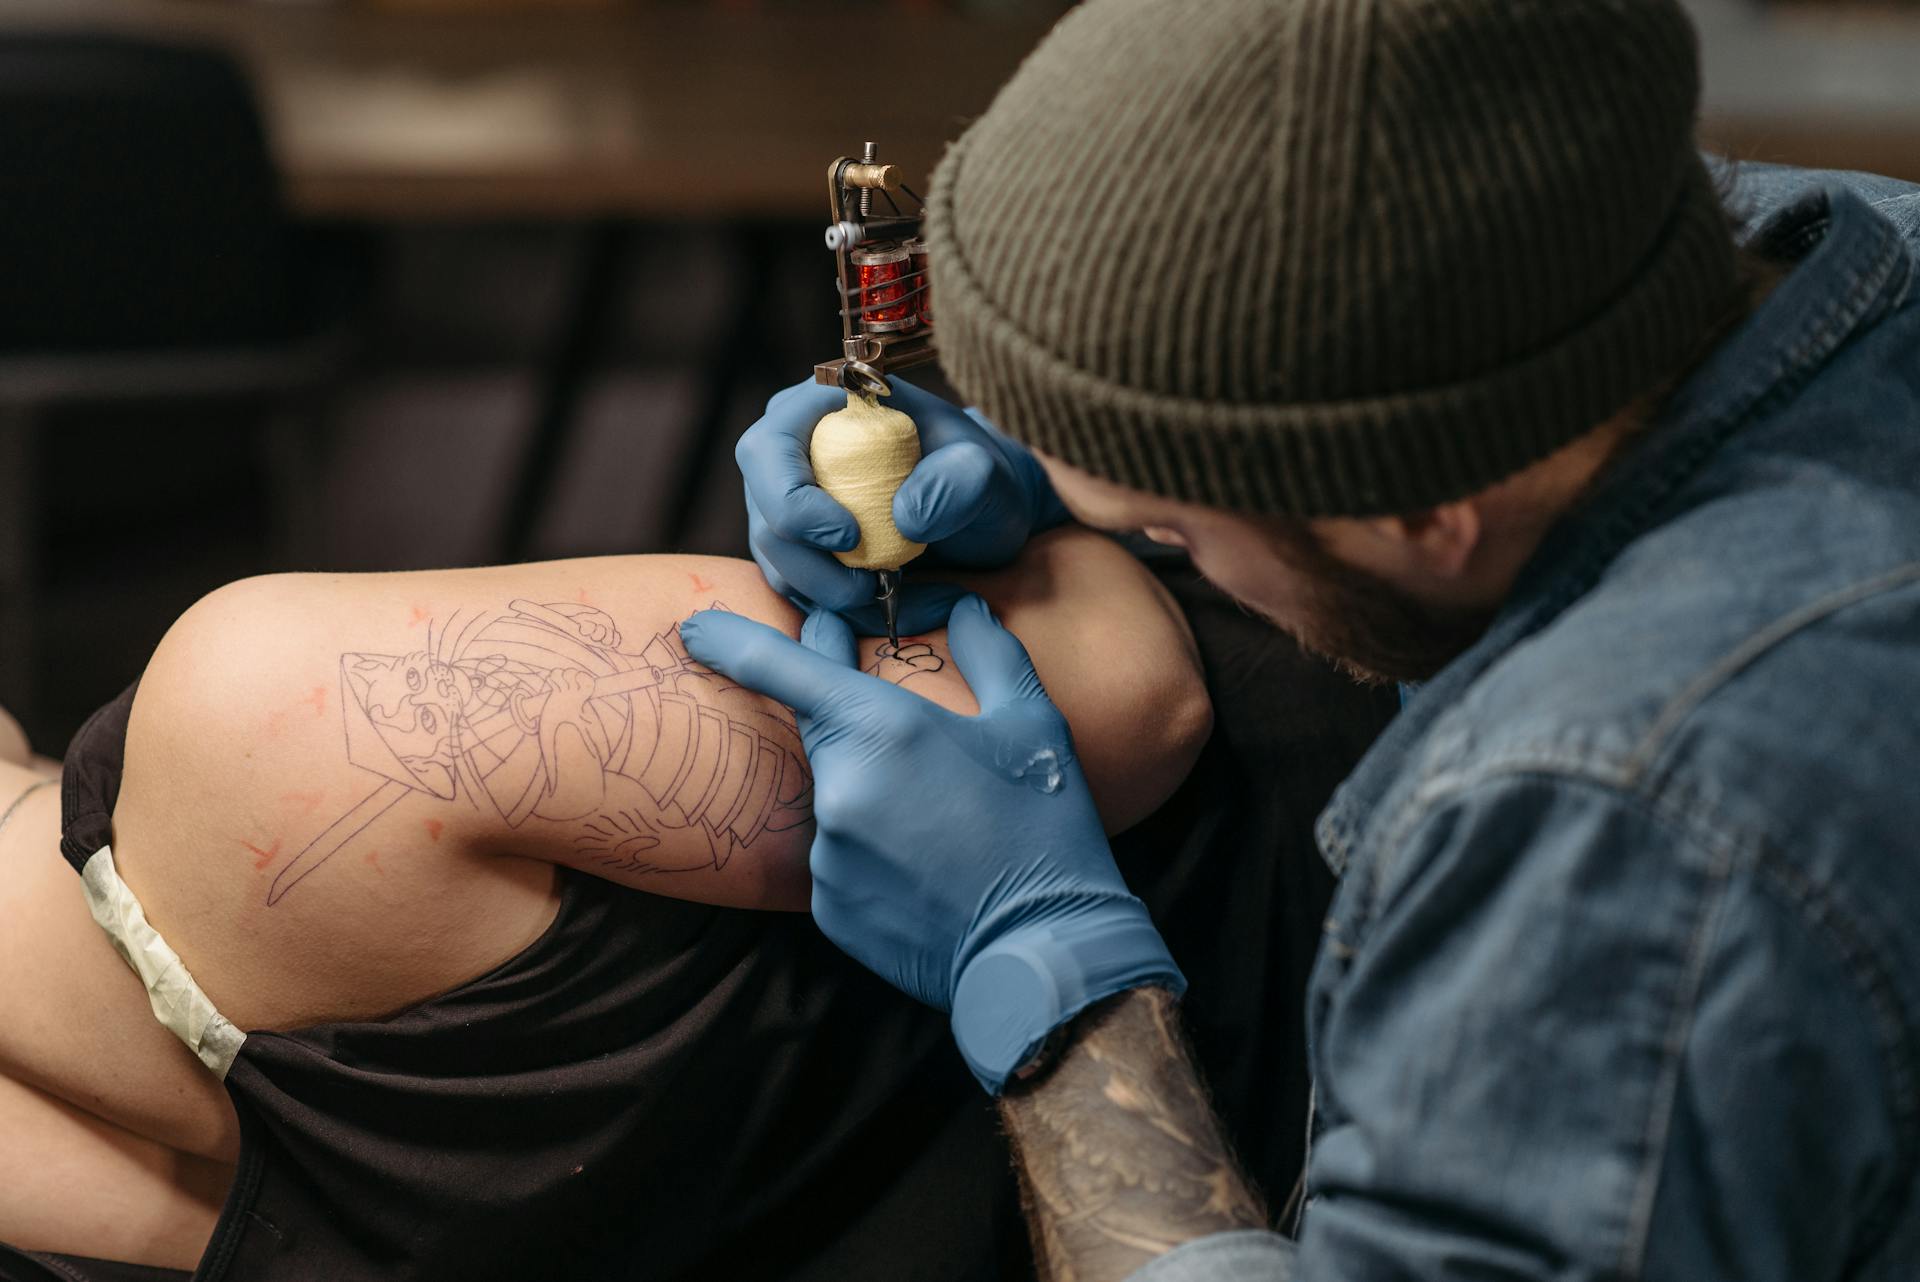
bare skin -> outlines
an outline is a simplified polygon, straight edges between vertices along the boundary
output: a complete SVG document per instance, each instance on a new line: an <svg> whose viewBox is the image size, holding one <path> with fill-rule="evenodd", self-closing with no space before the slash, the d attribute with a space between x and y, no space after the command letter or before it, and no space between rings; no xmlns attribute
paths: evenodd
<svg viewBox="0 0 1920 1282"><path fill-rule="evenodd" d="M751 907L804 908L810 822L750 824L798 802L803 777L781 774L778 788L708 786L700 802L658 803L652 833L594 828L647 802L652 776L616 759L609 702L573 656L523 666L512 692L538 788L517 820L463 775L451 799L438 794L426 719L399 716L409 654L436 654L434 675L497 678L484 628L463 648L441 638L442 620L484 609L516 643L572 628L579 644L623 656L714 601L797 632L799 616L766 589L753 565L701 557L603 559L431 574L273 577L223 588L182 618L153 657L134 705L112 848L122 876L215 1005L244 1030L387 1016L496 967L541 934L558 910L557 866L571 866L654 893ZM189 1269L212 1232L238 1150L237 1122L222 1085L150 1014L143 990L90 917L73 871L58 855L58 789L30 795L0 835L0 1211L0 1242ZM1123 827L1147 813L1183 778L1211 723L1188 634L1149 576L1113 545L1082 533L1056 535L1019 566L977 584L1023 639L1070 719L1109 826ZM632 672L708 726L730 717L722 780L746 740L782 769L781 707L714 687L710 675L634 658ZM935 633L887 658L868 642L862 665L960 712L974 703ZM372 795L386 807L324 859L302 853L329 849L325 834ZM0 765L0 806L37 776ZM434 704L480 726L479 698ZM708 799L733 796L723 817Z"/></svg>

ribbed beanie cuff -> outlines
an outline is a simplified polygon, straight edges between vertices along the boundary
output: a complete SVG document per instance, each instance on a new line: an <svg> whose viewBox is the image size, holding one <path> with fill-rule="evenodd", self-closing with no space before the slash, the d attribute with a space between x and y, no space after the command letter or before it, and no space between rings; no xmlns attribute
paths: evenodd
<svg viewBox="0 0 1920 1282"><path fill-rule="evenodd" d="M1040 47L982 120L948 150L929 198L939 350L950 379L1010 435L1081 469L1135 489L1231 510L1306 517L1408 512L1473 493L1533 463L1606 420L1676 371L1730 305L1735 277L1730 236L1711 178L1690 143L1695 71L1691 30L1665 0L1550 0L1582 22L1557 23L1545 0L1457 0L1389 5L1340 0L1234 0L1228 7L1269 20L1287 43L1277 95L1272 76L1230 70L1259 56L1189 38L1183 54L1152 46L1153 25L1181 23L1187 8L1145 0L1091 0ZM1181 232L1148 207L1172 157L1202 151L1221 118L1244 121L1251 194L1236 211L1195 216L1190 254L1157 242ZM1425 48L1442 59L1450 42L1494 65L1481 102L1422 104L1417 90L1474 73L1470 66L1384 73L1376 64ZM1134 150L1109 122L1078 153L1060 114L1128 111L1101 98L1101 84L1174 102L1135 113L1154 141ZM1647 74L1681 82L1650 98L1592 36L1613 21ZM1036 108L1049 112L1047 164L994 153ZM1383 34L1384 17L1328 37L1324 9L1418 11L1414 31ZM1062 68L1132 58L1152 64L1080 92L1061 87ZM1386 107L1334 82L1344 75L1398 98ZM1568 114L1568 103L1618 115L1610 124ZM1195 145L1166 137L1170 121L1187 122ZM1220 100L1236 88L1263 97L1237 107ZM1523 71L1502 76L1490 46ZM1446 16L1442 39L1418 28Z"/></svg>

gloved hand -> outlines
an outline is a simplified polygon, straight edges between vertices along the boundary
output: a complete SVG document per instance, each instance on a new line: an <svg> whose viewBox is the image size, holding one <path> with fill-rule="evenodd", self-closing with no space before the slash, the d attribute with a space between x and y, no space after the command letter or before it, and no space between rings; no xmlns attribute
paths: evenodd
<svg viewBox="0 0 1920 1282"><path fill-rule="evenodd" d="M1151 983L1182 991L1186 984L1140 901L1129 893L1114 863L1063 718L1041 687L1022 644L993 618L981 598L969 594L952 609L948 637L952 655L980 702L980 715L966 717L858 671L855 636L845 618L820 609L807 618L800 645L768 626L719 610L696 613L680 627L689 654L728 677L794 707L814 773L813 916L833 942L903 991L949 1013L959 1049L982 1084L995 1094L1056 1028L1102 997Z"/></svg>
<svg viewBox="0 0 1920 1282"><path fill-rule="evenodd" d="M894 523L906 537L929 545L904 578L900 623L903 634L938 628L963 590L916 571L942 564L986 568L1009 562L1032 535L1064 521L1067 515L1034 457L977 416L898 379L888 379L895 392L885 403L912 416L919 430L923 457L893 499ZM812 432L821 417L846 405L846 391L810 382L784 389L769 401L765 414L742 435L734 452L745 483L751 552L770 585L805 611L820 606L846 615L866 634L884 633L884 615L876 602L877 576L842 565L829 553L853 549L860 537L853 516L814 484L808 455Z"/></svg>

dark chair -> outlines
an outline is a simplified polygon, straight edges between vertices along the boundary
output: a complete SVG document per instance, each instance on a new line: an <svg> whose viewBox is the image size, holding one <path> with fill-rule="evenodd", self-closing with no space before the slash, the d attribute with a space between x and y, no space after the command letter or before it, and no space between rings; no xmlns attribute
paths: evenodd
<svg viewBox="0 0 1920 1282"><path fill-rule="evenodd" d="M241 71L219 51L91 34L35 34L0 37L0 698L17 708L31 701L31 626L38 563L36 439L54 410L205 402L259 409L263 443L288 522L280 535L292 541L301 527L294 464L316 439L310 417L341 358L352 302L362 291L365 257L352 237L315 235L288 218L256 104Z"/></svg>

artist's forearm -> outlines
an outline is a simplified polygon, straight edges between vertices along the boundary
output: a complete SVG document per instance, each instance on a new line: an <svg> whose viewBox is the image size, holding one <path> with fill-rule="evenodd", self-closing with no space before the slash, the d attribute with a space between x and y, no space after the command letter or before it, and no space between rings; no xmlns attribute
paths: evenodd
<svg viewBox="0 0 1920 1282"><path fill-rule="evenodd" d="M1162 989L1141 989L1113 999L1080 1018L1071 1044L1053 1068L1034 1084L1013 1088L1002 1101L1001 1113L1017 1155L1041 1274L1051 1282L1103 1282L1124 1277L1178 1245L1212 1233L1267 1225L1260 1198L1237 1168L1180 1032L1174 998Z"/></svg>

